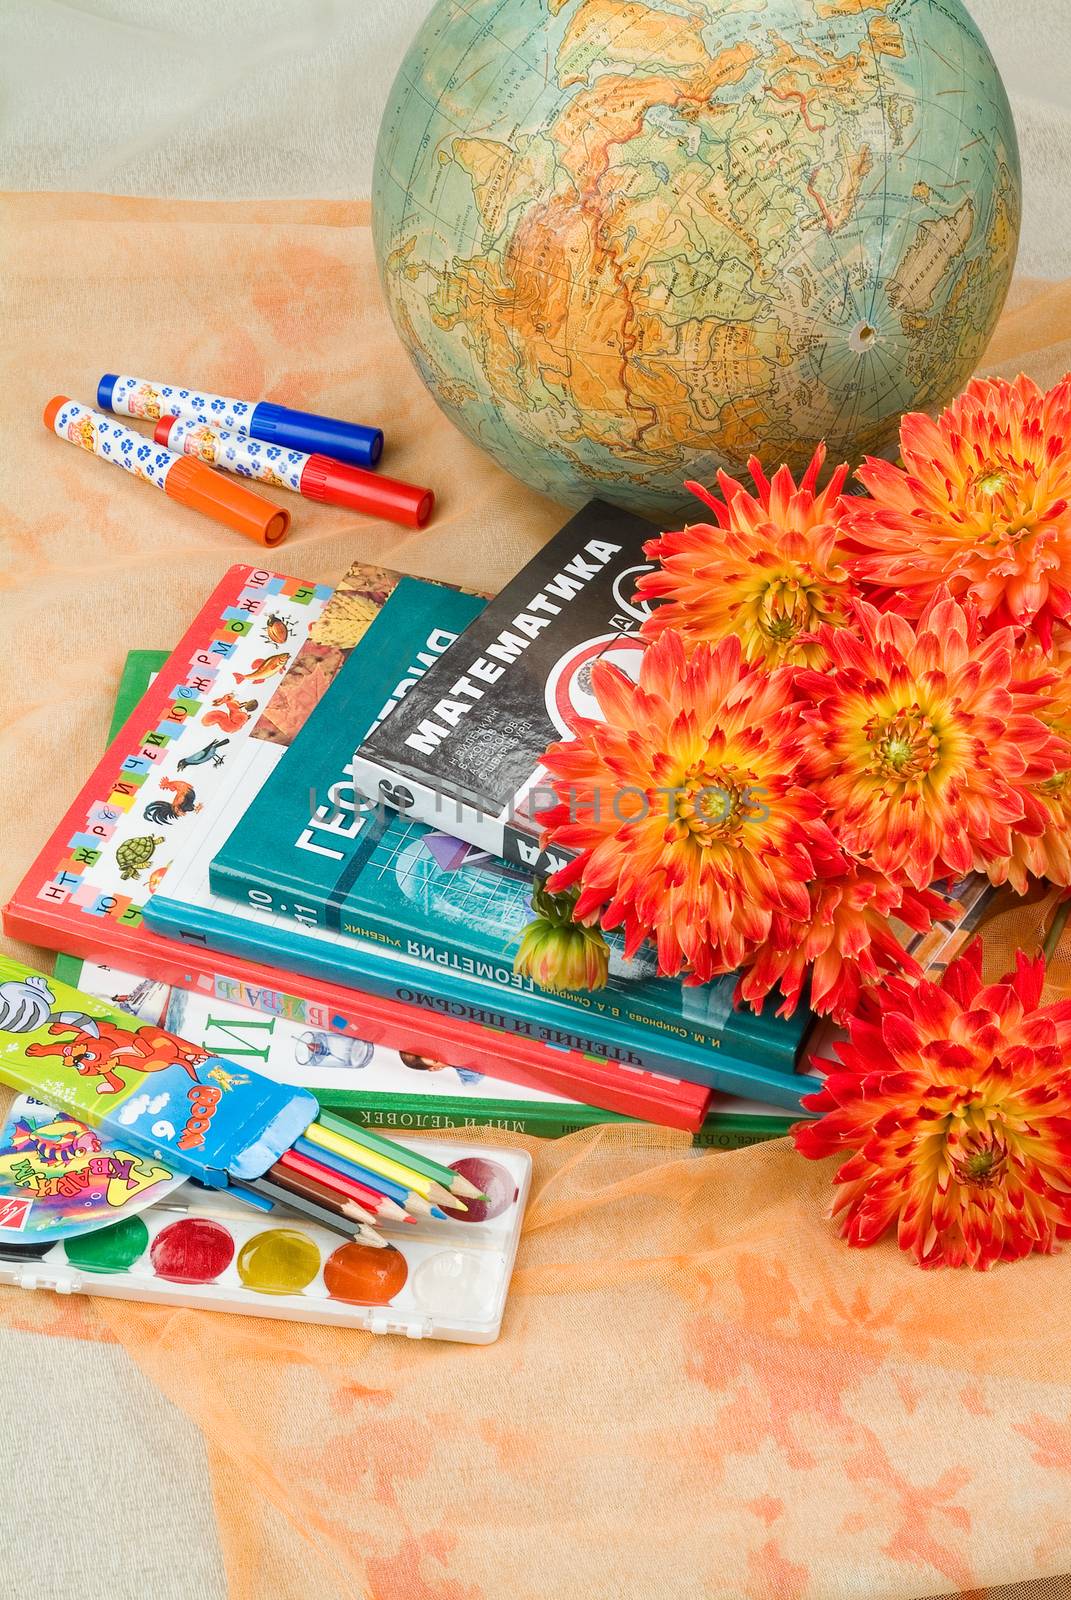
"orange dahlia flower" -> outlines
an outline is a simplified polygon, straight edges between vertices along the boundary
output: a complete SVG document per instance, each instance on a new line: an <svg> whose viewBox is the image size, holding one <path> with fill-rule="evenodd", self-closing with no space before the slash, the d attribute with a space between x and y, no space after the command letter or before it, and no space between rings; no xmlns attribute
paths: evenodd
<svg viewBox="0 0 1071 1600"><path fill-rule="evenodd" d="M932 892L897 886L884 873L843 854L837 862L829 865L809 886L810 908L808 918L797 921L778 912L768 936L755 953L738 986L738 996L758 1011L775 986L784 998L778 1014L791 1016L798 1006L806 981L810 978L809 1004L813 1010L842 1024L857 1008L864 989L878 982L885 973L901 971L915 977L922 972L889 925L895 919L915 932L926 932L947 909L946 902Z"/></svg>
<svg viewBox="0 0 1071 1600"><path fill-rule="evenodd" d="M832 838L822 818L823 800L796 780L802 726L785 677L749 669L736 638L698 647L688 656L681 635L667 630L645 650L637 685L606 661L595 664L591 682L605 721L586 721L575 740L552 746L544 758L559 804L541 816L551 842L577 853L547 884L552 892L578 885L575 919L623 929L628 955L647 937L655 941L660 971L700 983L739 966L770 933L775 914L803 920L809 913L808 881L814 874L814 859L836 853Z"/></svg>
<svg viewBox="0 0 1071 1600"><path fill-rule="evenodd" d="M830 826L845 849L863 857L891 877L924 889L937 876L961 877L1012 851L1013 829L1040 831L1040 823L1026 803L1027 790L1066 765L1069 748L1037 718L1038 692L1014 678L1012 629L981 639L976 614L938 591L916 624L862 602L854 602L854 627L821 630L830 663L826 672L803 670L796 674L797 688L813 702L802 714L808 726L807 767L830 809Z"/></svg>
<svg viewBox="0 0 1071 1600"><path fill-rule="evenodd" d="M822 1063L829 1071L822 1091L803 1102L822 1119L793 1129L796 1148L811 1159L849 1152L834 1180L839 1189L830 1213L840 1218L842 1235L854 1246L870 1245L895 1228L899 1245L924 1267L969 1265L979 1270L1035 1252L1050 1253L1058 1240L1071 1238L1071 1000L1040 1006L1045 961L1018 955L1016 972L993 985L983 985L978 942L935 983L892 978L869 995L861 1016L851 1022L849 1042L836 1046L841 1063Z"/></svg>
<svg viewBox="0 0 1071 1600"><path fill-rule="evenodd" d="M1027 826L1013 830L1010 854L987 863L989 878L998 885L1009 881L1020 894L1026 892L1030 874L1058 886L1071 886L1071 760L1064 758L1052 774L1033 785L1025 792ZM1071 752L1071 643L1064 634L1048 657L1036 648L1019 656L1015 663L1016 676L1030 689L1038 690L1037 716L1067 750Z"/></svg>
<svg viewBox="0 0 1071 1600"><path fill-rule="evenodd" d="M976 604L988 630L1010 624L1032 630L1047 649L1054 620L1071 621L1071 373L1046 394L1029 378L974 380L935 422L920 413L904 415L899 435L904 469L869 457L857 474L872 499L846 506L844 534L859 552L848 564L857 580L893 590L888 603L908 616L917 617L940 586Z"/></svg>
<svg viewBox="0 0 1071 1600"><path fill-rule="evenodd" d="M786 465L768 481L755 457L748 462L758 496L722 472L718 476L721 500L694 482L687 486L714 511L716 524L699 523L650 541L644 548L661 566L638 580L638 595L657 604L644 625L643 633L652 639L668 628L681 633L689 643L714 642L733 635L740 639L746 660L776 666L783 663L818 664L822 654L811 638L817 625L842 623L854 588L841 560L838 537L840 493L849 468L840 466L820 494L814 490L826 451L820 444L798 487Z"/></svg>

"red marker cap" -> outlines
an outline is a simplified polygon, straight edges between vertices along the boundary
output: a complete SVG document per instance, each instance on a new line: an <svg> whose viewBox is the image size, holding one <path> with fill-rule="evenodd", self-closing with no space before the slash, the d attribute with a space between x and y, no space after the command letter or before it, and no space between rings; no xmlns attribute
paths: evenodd
<svg viewBox="0 0 1071 1600"><path fill-rule="evenodd" d="M419 529L426 524L434 510L434 493L430 490L338 462L323 454L309 455L301 476L300 492L306 498L343 506Z"/></svg>

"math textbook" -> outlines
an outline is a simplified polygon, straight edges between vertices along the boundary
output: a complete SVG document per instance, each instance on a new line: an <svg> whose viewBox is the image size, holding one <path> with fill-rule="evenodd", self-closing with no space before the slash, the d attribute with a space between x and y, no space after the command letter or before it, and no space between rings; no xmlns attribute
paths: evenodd
<svg viewBox="0 0 1071 1600"><path fill-rule="evenodd" d="M491 1014L474 1020L433 994L411 1005L361 992L336 977L294 973L283 941L272 944L272 918L263 915L257 952L213 948L203 936L179 942L150 930L143 912L168 881L199 866L206 895L208 862L285 750L270 738L252 735L317 620L329 614L332 587L238 565L226 573L130 713L4 909L4 928L10 936L315 1027L383 1043L613 1111L695 1131L703 1120L710 1094L702 1088L633 1068L519 1032Z"/></svg>
<svg viewBox="0 0 1071 1600"><path fill-rule="evenodd" d="M637 577L648 568L643 547L654 531L647 521L595 499L571 519L482 612L455 649L444 656L385 721L363 738L354 757L353 774L360 791L440 831L461 838L529 872L547 873L566 859L564 853L544 851L533 813L549 803L540 759L550 743L573 734L577 718L600 715L590 687L593 661L606 656L633 674L640 655L635 635L648 610L634 598Z"/></svg>
<svg viewBox="0 0 1071 1600"><path fill-rule="evenodd" d="M365 705L377 722L414 692L413 663L432 666L481 603L407 578L343 666L329 694L320 702L212 862L209 883L217 896L279 912L294 921L351 937L355 980L373 983L394 953L468 980L474 993L493 988L505 1009L524 996L526 1012L570 1028L580 1041L619 1042L652 1067L667 1068L719 1049L742 1060L792 1070L812 1018L804 1007L791 1019L777 1018L773 1003L760 1015L733 1006L734 974L694 988L658 976L653 948L626 960L620 935L610 933L610 974L604 990L572 996L549 993L513 970L513 958L531 913L532 878L500 858L356 794L352 770L352 730ZM413 972L406 966L397 969L401 983L411 984Z"/></svg>

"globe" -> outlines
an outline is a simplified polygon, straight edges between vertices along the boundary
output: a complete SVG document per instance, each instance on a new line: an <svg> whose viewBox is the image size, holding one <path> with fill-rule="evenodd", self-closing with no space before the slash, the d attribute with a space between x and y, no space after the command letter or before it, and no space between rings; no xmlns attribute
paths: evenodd
<svg viewBox="0 0 1071 1600"><path fill-rule="evenodd" d="M568 505L596 496L663 521L687 504L686 479L711 483L719 467L737 474L750 456L800 467L824 438L834 461L890 452L904 410L938 410L962 385L981 357L1007 292L1018 240L1021 177L1011 111L991 54L959 0L438 0L403 61L380 129L373 185L373 228L380 277L399 334L437 403L467 435L518 478Z"/></svg>

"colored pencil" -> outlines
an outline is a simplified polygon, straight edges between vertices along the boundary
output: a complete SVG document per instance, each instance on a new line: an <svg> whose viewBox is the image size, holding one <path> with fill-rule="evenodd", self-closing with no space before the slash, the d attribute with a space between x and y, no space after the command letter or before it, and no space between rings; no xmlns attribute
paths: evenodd
<svg viewBox="0 0 1071 1600"><path fill-rule="evenodd" d="M332 1129L315 1122L306 1131L305 1138L320 1148L336 1154L350 1161L356 1166L364 1168L425 1197L432 1205L447 1206L453 1210L468 1210L463 1201L454 1196L438 1182L405 1166L402 1162L361 1147L348 1137L337 1133Z"/></svg>
<svg viewBox="0 0 1071 1600"><path fill-rule="evenodd" d="M452 1194L466 1198L483 1200L487 1198L477 1187L462 1175L422 1154L387 1139L370 1129L355 1125L321 1108L318 1123L356 1144L400 1161L413 1171L439 1182Z"/></svg>
<svg viewBox="0 0 1071 1600"><path fill-rule="evenodd" d="M284 1170L320 1183L331 1188L367 1209L375 1220L405 1222L414 1222L415 1219L388 1197L370 1189L362 1183L294 1149L284 1153L270 1171L274 1174Z"/></svg>
<svg viewBox="0 0 1071 1600"><path fill-rule="evenodd" d="M373 1226L376 1222L376 1215L364 1205L342 1193L337 1185L319 1181L313 1176L300 1173L277 1162L265 1175L269 1180L319 1203L339 1208L353 1220Z"/></svg>
<svg viewBox="0 0 1071 1600"><path fill-rule="evenodd" d="M366 1225L374 1224L375 1217L362 1206L340 1194L336 1188L277 1165L266 1174L270 1182L277 1183L293 1194Z"/></svg>
<svg viewBox="0 0 1071 1600"><path fill-rule="evenodd" d="M370 1188L384 1193L407 1211L414 1210L428 1215L432 1208L424 1197L396 1182L370 1170L352 1159L304 1138L299 1138L294 1145L295 1151L337 1171Z"/></svg>
<svg viewBox="0 0 1071 1600"><path fill-rule="evenodd" d="M330 1208L296 1194L266 1177L245 1180L234 1180L238 1187L244 1187L273 1201L278 1208L289 1209L330 1230L378 1248L386 1246L386 1241L374 1229L347 1216L341 1206Z"/></svg>

